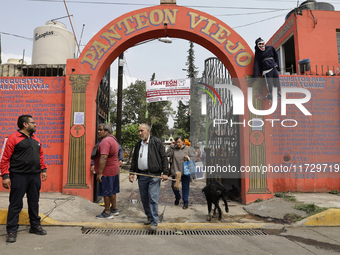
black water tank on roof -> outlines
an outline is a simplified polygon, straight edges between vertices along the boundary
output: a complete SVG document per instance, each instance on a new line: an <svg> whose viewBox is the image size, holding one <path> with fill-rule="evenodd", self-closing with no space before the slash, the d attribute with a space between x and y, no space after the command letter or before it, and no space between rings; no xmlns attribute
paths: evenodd
<svg viewBox="0 0 340 255"><path fill-rule="evenodd" d="M308 9L315 10L334 11L335 9L333 5L329 3L321 2L317 2L314 0L309 0L302 3L301 3L299 7L294 9L287 14L285 20L286 20L296 11L300 11Z"/></svg>

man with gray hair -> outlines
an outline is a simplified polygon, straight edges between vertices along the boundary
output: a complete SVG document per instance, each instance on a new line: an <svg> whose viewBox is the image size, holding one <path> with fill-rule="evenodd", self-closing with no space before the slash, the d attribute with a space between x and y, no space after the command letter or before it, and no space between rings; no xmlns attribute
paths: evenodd
<svg viewBox="0 0 340 255"><path fill-rule="evenodd" d="M118 157L119 145L112 133L110 124L103 123L98 125L98 137L101 141L99 145L98 144L97 154L94 160L94 167L97 174L98 188L98 196L103 196L105 208L102 213L96 216L97 219L112 219L114 215L119 215L118 210L116 207L116 194L119 193L119 168ZM109 206L112 204L112 207Z"/></svg>
<svg viewBox="0 0 340 255"><path fill-rule="evenodd" d="M168 179L168 161L163 144L159 139L150 135L150 127L146 124L141 124L138 129L138 133L141 141L137 142L135 146L131 164L131 168L130 172L152 175L157 177L161 176L163 182ZM150 231L156 231L158 223L158 206L160 187L160 178L156 178L139 175L138 180L140 195L145 213L147 217L147 221L143 225L150 225ZM130 174L129 179L130 183L134 181L134 174Z"/></svg>

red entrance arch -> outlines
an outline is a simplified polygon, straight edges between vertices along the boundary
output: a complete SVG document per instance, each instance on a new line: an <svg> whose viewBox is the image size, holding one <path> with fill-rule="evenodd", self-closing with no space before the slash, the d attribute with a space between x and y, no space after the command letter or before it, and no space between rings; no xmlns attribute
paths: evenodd
<svg viewBox="0 0 340 255"><path fill-rule="evenodd" d="M65 134L63 178L63 193L80 195L92 201L92 176L90 172L90 154L94 145L96 112L95 101L99 84L104 74L111 64L122 52L138 43L149 39L163 37L167 35L172 38L182 38L197 43L214 53L224 64L233 78L242 78L252 73L253 61L253 53L245 41L230 27L211 15L192 9L172 4L168 5L164 4L157 6L146 8L127 13L109 23L99 31L85 47L78 59L69 59L67 63L66 79L65 122ZM249 128L241 128L240 136L241 148L241 165L250 165L249 156L252 149L249 142ZM242 199L246 204L255 198L254 194L263 193L266 199L269 187L265 187L266 192L257 193L255 189L249 186L250 180L248 175L244 175L242 179ZM72 131L78 123L84 127L83 136L74 136ZM76 112L84 112L84 123L74 122L74 116ZM238 85L246 95L246 84L238 83ZM239 119L249 119L249 111Z"/></svg>

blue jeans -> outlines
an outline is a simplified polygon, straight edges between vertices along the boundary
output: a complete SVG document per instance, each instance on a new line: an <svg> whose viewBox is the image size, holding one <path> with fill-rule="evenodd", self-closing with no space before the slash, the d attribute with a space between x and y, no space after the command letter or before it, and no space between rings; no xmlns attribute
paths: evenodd
<svg viewBox="0 0 340 255"><path fill-rule="evenodd" d="M139 176L138 178L138 182L141 200L143 205L144 211L149 221L150 220L151 221L151 225L158 225L158 205L161 179L143 176Z"/></svg>
<svg viewBox="0 0 340 255"><path fill-rule="evenodd" d="M185 175L182 175L181 179L182 183L182 199L184 204L188 204L189 191L190 183L190 174L189 176ZM179 190L175 190L174 187L174 181L172 181L172 185L171 186L174 193L175 194L175 198L179 200L181 198ZM175 179L175 177L171 177L174 179Z"/></svg>

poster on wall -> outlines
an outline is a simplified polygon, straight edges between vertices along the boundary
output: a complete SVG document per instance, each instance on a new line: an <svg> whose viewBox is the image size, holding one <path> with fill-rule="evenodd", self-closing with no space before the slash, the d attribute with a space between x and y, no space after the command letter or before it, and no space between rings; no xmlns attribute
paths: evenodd
<svg viewBox="0 0 340 255"><path fill-rule="evenodd" d="M272 130L273 134L271 138L272 144L272 148L271 152L274 159L272 165L274 170L273 177L278 176L283 177L288 176L298 180L309 181L315 181L321 178L338 178L340 170L339 162L340 150L340 123L339 119L340 111L340 102L338 97L340 90L340 79L336 77L298 76L280 76L281 88L303 88L308 90L312 94L310 99L304 106L312 115L305 115L295 105L287 105L287 117L280 114L281 108L278 104L278 110L273 113L272 118L282 125L275 125ZM287 127L286 123L282 124L285 119L291 119L291 127ZM292 94L293 97L297 98L299 94Z"/></svg>
<svg viewBox="0 0 340 255"><path fill-rule="evenodd" d="M175 79L159 81L155 80L156 81L150 81L146 82L146 100L148 103L152 102L163 101L176 101L181 100L186 101L190 100L190 79L182 78L184 79Z"/></svg>
<svg viewBox="0 0 340 255"><path fill-rule="evenodd" d="M42 191L51 190L52 186L54 191L61 191L61 174L63 162L64 128L65 98L65 77L0 77L0 138L1 148L4 140L7 136L18 130L17 123L18 116L26 114L32 116L36 124L36 135L39 139L44 152L44 157L47 168L54 171L48 171L49 178L43 183Z"/></svg>

